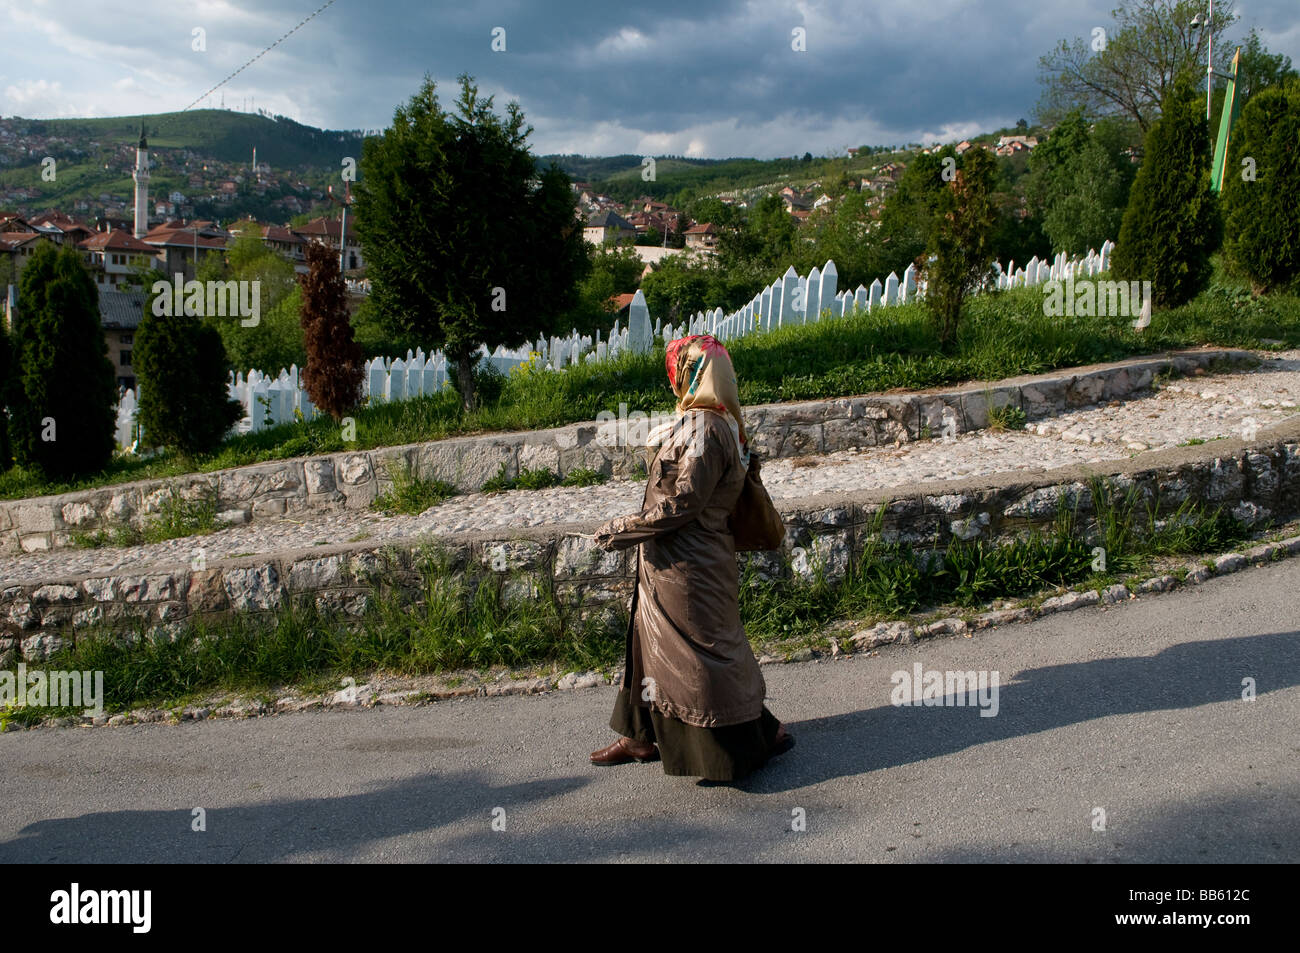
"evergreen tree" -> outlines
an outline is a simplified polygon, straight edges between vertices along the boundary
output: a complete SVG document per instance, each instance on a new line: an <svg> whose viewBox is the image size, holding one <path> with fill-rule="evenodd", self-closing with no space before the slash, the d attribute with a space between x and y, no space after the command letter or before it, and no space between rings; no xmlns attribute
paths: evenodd
<svg viewBox="0 0 1300 953"><path fill-rule="evenodd" d="M956 168L947 159L957 160L955 149L949 146L935 153L916 155L905 169L896 187L883 204L875 243L877 261L873 270L882 275L894 272L900 275L929 246L937 209L946 184L945 169Z"/></svg>
<svg viewBox="0 0 1300 953"><path fill-rule="evenodd" d="M9 470L13 461L9 438L8 414L9 390L7 382L0 393L0 473ZM8 331L2 320L0 320L0 375L5 383L14 378L11 349Z"/></svg>
<svg viewBox="0 0 1300 953"><path fill-rule="evenodd" d="M301 321L308 359L302 374L303 383L314 405L337 420L360 402L364 371L363 355L355 340L346 304L346 289L339 267L338 256L327 246L313 242L307 247L306 258L311 271L302 279L302 302Z"/></svg>
<svg viewBox="0 0 1300 953"><path fill-rule="evenodd" d="M996 164L992 155L985 149L975 147L966 153L950 184L941 193L929 248L935 259L922 269L926 282L924 302L935 319L941 346L947 348L955 342L958 325L965 300L990 276L994 258L992 245L997 214L992 198Z"/></svg>
<svg viewBox="0 0 1300 953"><path fill-rule="evenodd" d="M139 383L138 419L146 446L168 446L187 454L207 454L219 447L229 430L243 415L242 405L228 396L228 365L220 333L200 318L184 314L183 301L170 303L174 316L154 313L155 296L151 294L141 323L134 336L133 364Z"/></svg>
<svg viewBox="0 0 1300 953"><path fill-rule="evenodd" d="M111 461L115 443L117 390L113 365L109 360L98 308L98 290L76 251L40 243L23 271L20 283L18 310L12 332L13 374L9 389L10 435L17 463L38 469L48 478L61 480L101 472Z"/></svg>
<svg viewBox="0 0 1300 953"><path fill-rule="evenodd" d="M1285 89L1268 88L1254 96L1243 111L1235 128L1222 193L1225 221L1224 253L1232 270L1250 278L1256 292L1291 289L1300 284L1300 194L1300 82L1292 81Z"/></svg>
<svg viewBox="0 0 1300 953"><path fill-rule="evenodd" d="M1099 249L1105 241L1117 239L1133 178L1132 166L1124 149L1124 128L1115 120L1102 121L1092 130L1079 109L1069 114L1031 154L1029 160L1030 175L1028 190L1041 216L1043 231L1050 240L1050 251L1082 255L1090 249Z"/></svg>
<svg viewBox="0 0 1300 953"><path fill-rule="evenodd" d="M1203 102L1188 83L1180 82L1164 103L1161 118L1153 124L1144 144L1144 159L1131 190L1112 261L1113 272L1119 280L1152 282L1153 303L1158 307L1174 307L1189 301L1208 284L1212 272L1211 255L1223 237L1216 198L1210 187L1211 147Z"/></svg>
<svg viewBox="0 0 1300 953"><path fill-rule="evenodd" d="M590 266L567 175L554 166L540 172L525 143L530 131L516 102L508 105L505 119L494 114L492 96L482 100L468 76L461 76L461 93L455 113L444 112L429 78L408 104L397 109L391 129L365 142L356 197L357 230L365 247L376 306L394 334L417 333L427 346L442 346L456 367L463 408L470 409L478 403L474 373L479 346L518 346L543 334L563 332L562 317L577 302L577 285Z"/></svg>

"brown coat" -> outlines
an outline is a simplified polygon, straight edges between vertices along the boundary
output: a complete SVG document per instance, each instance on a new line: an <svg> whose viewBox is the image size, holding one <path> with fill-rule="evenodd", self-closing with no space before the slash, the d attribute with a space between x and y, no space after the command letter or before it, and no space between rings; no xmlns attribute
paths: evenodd
<svg viewBox="0 0 1300 953"><path fill-rule="evenodd" d="M673 433L664 441L648 470L646 491L641 513L609 521L596 534L601 545L614 550L640 545L626 685L646 703L688 725L720 727L759 719L765 695L765 683L738 614L738 570L733 539L727 523L746 478L735 436L721 413L701 409L687 411Z"/></svg>

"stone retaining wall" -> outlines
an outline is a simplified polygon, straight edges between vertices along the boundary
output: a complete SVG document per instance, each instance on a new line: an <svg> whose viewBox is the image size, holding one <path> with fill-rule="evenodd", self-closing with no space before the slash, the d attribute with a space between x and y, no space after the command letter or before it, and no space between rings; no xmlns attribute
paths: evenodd
<svg viewBox="0 0 1300 953"><path fill-rule="evenodd" d="M424 479L442 479L467 492L476 491L504 465L507 476L517 476L521 468L550 468L562 477L575 468L589 468L614 476L631 476L643 461L621 436L618 423L592 422L538 431L493 434L297 459L31 499L0 502L0 555L73 546L73 535L129 525L139 529L156 516L173 494L191 501L214 495L221 521L234 525L313 510L365 507L389 487L394 466ZM744 409L753 445L769 459L882 445L987 428L991 408L1018 407L1031 419L1146 391L1160 373L1185 374L1216 361L1256 361L1247 351L1199 350L1132 360L943 391L760 405Z"/></svg>
<svg viewBox="0 0 1300 953"><path fill-rule="evenodd" d="M870 538L880 516L880 539L942 548L955 539L1008 539L1023 530L1051 523L1062 497L1086 514L1091 508L1088 479L1101 476L1120 489L1133 487L1167 511L1188 500L1226 506L1247 524L1300 514L1300 420L1290 420L1260 433L1252 443L1234 439L1149 453L1090 469L1076 465L1036 475L1012 474L920 485L903 494L897 489L824 494L781 506L789 530L781 552L740 555L769 579L809 574L820 568L831 578L842 575ZM16 660L41 660L88 626L151 628L157 633L176 633L186 618L237 612L266 613L301 595L344 613L361 614L378 589L419 593L422 541L412 540L402 546L353 544L218 562L200 570L181 569L168 573L51 579L36 584L0 585L0 669ZM634 563L631 552L605 553L574 534L593 530L595 523L457 534L437 540L453 570L502 588L504 598L528 600L550 587L560 605L581 615L620 612L632 594ZM806 558L791 559L797 546Z"/></svg>

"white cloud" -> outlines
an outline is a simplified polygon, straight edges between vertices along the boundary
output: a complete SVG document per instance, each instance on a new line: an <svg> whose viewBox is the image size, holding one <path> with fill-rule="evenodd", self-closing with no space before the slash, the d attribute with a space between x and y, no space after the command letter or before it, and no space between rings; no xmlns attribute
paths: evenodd
<svg viewBox="0 0 1300 953"><path fill-rule="evenodd" d="M537 153L676 155L703 158L742 156L764 158L833 152L845 147L866 144L886 144L955 142L1004 123L1002 119L956 123L934 128L919 127L891 130L863 117L812 117L796 112L786 112L758 123L743 123L731 117L671 131L637 129L616 121L581 123L545 116L529 117L536 129L531 142Z"/></svg>
<svg viewBox="0 0 1300 953"><path fill-rule="evenodd" d="M60 82L54 81L25 79L4 88L4 107L0 112L16 115L33 116L70 116L77 114L68 100Z"/></svg>

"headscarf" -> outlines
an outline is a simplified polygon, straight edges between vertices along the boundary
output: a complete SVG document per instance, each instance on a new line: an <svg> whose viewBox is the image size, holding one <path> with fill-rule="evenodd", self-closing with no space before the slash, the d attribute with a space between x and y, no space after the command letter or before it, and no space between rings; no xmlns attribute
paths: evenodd
<svg viewBox="0 0 1300 953"><path fill-rule="evenodd" d="M747 465L749 447L739 400L737 379L729 353L723 345L709 334L684 337L670 342L666 350L666 369L670 385L677 398L677 420L652 431L648 442L652 445L665 436L685 412L692 409L707 409L721 411L728 415L726 419L736 439L742 462Z"/></svg>

